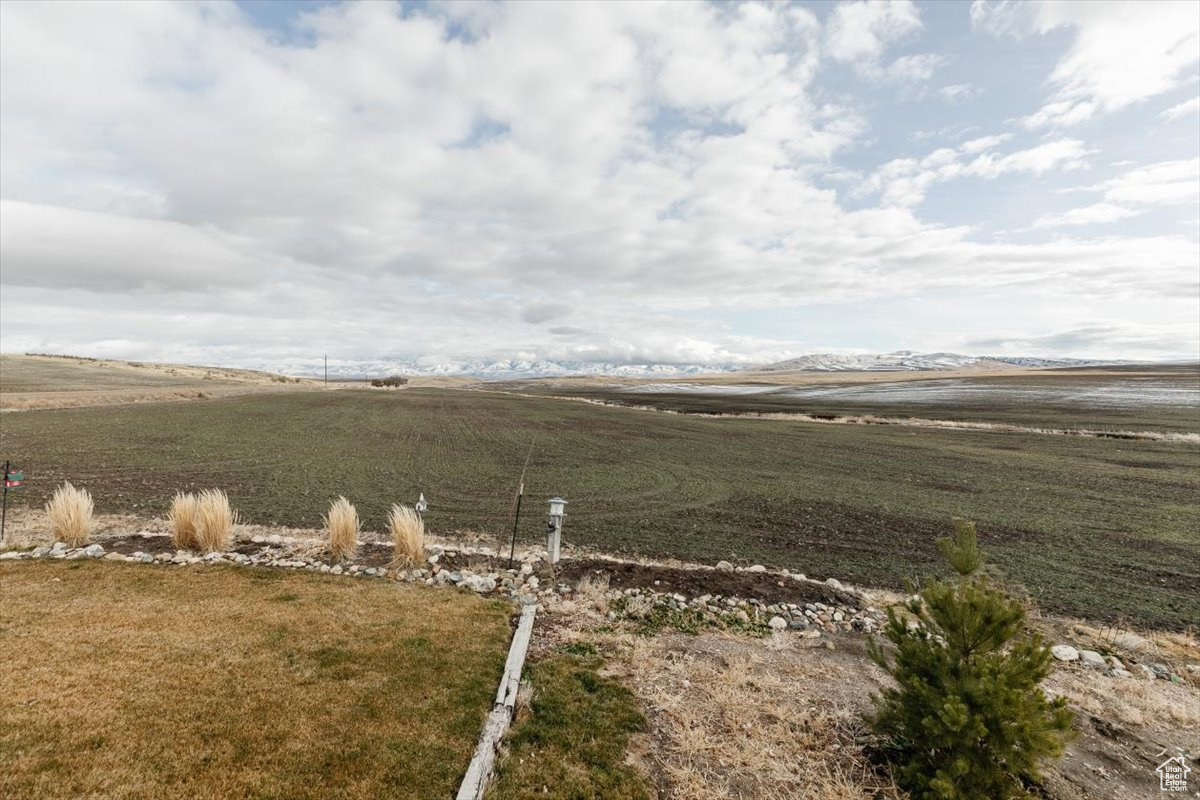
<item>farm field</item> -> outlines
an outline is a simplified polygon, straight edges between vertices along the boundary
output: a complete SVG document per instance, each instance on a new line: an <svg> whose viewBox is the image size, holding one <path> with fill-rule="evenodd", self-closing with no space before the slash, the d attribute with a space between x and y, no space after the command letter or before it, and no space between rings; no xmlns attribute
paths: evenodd
<svg viewBox="0 0 1200 800"><path fill-rule="evenodd" d="M551 380L512 382L494 387L527 393L573 397L632 406L645 406L682 413L717 414L750 413L804 413L819 416L869 415L1015 424L1024 426L1113 431L1200 432L1200 364L1038 370L972 374L967 372L879 373L749 373L735 382L736 372L719 380L667 381L616 384Z"/></svg>
<svg viewBox="0 0 1200 800"><path fill-rule="evenodd" d="M469 530L506 540L517 479L531 441L533 446L520 536L531 543L541 537L546 498L559 494L568 499L565 542L609 551L714 562L720 559L792 568L816 576L897 588L940 567L934 540L948 531L953 514L975 519L992 560L1050 611L1180 629L1200 617L1200 448L1193 444L1002 433L681 416L495 393L412 388L392 393L349 390L252 395L184 404L148 404L7 414L0 420L0 451L23 468L29 485L13 499L39 506L62 479L90 488L101 511L161 515L175 490L221 486L248 522L317 528L331 498L343 493L357 505L367 530L381 530L389 504L425 494L431 504L426 522L435 533Z"/></svg>
<svg viewBox="0 0 1200 800"><path fill-rule="evenodd" d="M219 798L423 798L452 796L467 766L502 670L509 637L508 606L459 593L295 572L218 567L167 569L80 560L0 565L5 600L0 609L0 655L7 677L0 712L0 797Z"/></svg>
<svg viewBox="0 0 1200 800"><path fill-rule="evenodd" d="M107 360L65 356L41 356L0 354L0 410L15 410L102 405L106 404L204 398L260 391L274 391L312 384L312 380L287 377L249 370Z"/></svg>

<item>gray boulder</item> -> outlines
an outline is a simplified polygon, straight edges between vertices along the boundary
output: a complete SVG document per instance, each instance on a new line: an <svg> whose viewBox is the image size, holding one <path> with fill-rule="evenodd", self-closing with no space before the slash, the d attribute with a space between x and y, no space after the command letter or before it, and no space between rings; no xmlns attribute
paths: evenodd
<svg viewBox="0 0 1200 800"><path fill-rule="evenodd" d="M1052 647L1051 650L1052 656L1059 661L1070 662L1079 660L1080 654L1077 649L1069 645L1060 644Z"/></svg>

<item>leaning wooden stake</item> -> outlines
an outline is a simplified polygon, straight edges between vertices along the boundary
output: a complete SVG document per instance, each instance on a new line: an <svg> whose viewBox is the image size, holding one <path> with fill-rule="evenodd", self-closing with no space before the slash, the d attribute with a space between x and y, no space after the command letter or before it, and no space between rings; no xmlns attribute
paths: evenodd
<svg viewBox="0 0 1200 800"><path fill-rule="evenodd" d="M482 800L492 773L497 750L512 718L524 662L530 640L537 605L530 604L523 607L517 629L514 635L493 708L486 721L472 759L457 795L457 800Z"/></svg>

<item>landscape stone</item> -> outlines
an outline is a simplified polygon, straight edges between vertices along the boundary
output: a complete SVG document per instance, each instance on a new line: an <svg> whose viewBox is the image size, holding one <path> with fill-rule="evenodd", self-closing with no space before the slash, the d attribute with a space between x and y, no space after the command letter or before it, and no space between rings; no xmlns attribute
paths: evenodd
<svg viewBox="0 0 1200 800"><path fill-rule="evenodd" d="M787 628L789 623L780 616L776 616L769 619L768 625L772 630L781 631Z"/></svg>
<svg viewBox="0 0 1200 800"><path fill-rule="evenodd" d="M83 555L90 558L101 558L105 552L104 547L97 543L93 543L83 549Z"/></svg>
<svg viewBox="0 0 1200 800"><path fill-rule="evenodd" d="M730 572L734 571L734 565L728 561L722 560L717 563L715 568L720 571Z"/></svg>
<svg viewBox="0 0 1200 800"><path fill-rule="evenodd" d="M1079 655L1080 663L1089 668L1103 670L1107 669L1108 665L1103 656L1098 652L1090 650L1080 650Z"/></svg>
<svg viewBox="0 0 1200 800"><path fill-rule="evenodd" d="M1151 642L1145 638L1132 632L1127 632L1117 635L1113 641L1115 646L1128 650L1136 652L1142 652L1151 649Z"/></svg>
<svg viewBox="0 0 1200 800"><path fill-rule="evenodd" d="M1069 662L1078 660L1080 656L1079 651L1070 645L1060 644L1052 647L1051 652L1054 658L1060 661Z"/></svg>

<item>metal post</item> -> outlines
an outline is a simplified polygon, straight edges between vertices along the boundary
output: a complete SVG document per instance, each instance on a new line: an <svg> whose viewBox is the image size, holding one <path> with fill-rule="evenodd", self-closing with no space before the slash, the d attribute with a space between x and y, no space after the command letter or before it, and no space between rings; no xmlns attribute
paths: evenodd
<svg viewBox="0 0 1200 800"><path fill-rule="evenodd" d="M3 479L3 492L2 511L0 511L0 547L5 543L5 532L9 470L10 462L6 460L4 464Z"/></svg>
<svg viewBox="0 0 1200 800"><path fill-rule="evenodd" d="M324 357L324 388L328 388L328 366L327 362L328 358L326 354Z"/></svg>
<svg viewBox="0 0 1200 800"><path fill-rule="evenodd" d="M515 553L515 541L518 530L518 526L524 487L524 480L531 457L534 441L533 437L531 436L524 465L519 482L519 488L515 506L513 527L510 542L510 557L508 563L508 569L512 570Z"/></svg>
<svg viewBox="0 0 1200 800"><path fill-rule="evenodd" d="M514 521L510 545L510 555L508 563L508 569L512 570L515 553L515 540L517 535L519 519L523 494L523 482L520 486L515 508Z"/></svg>

